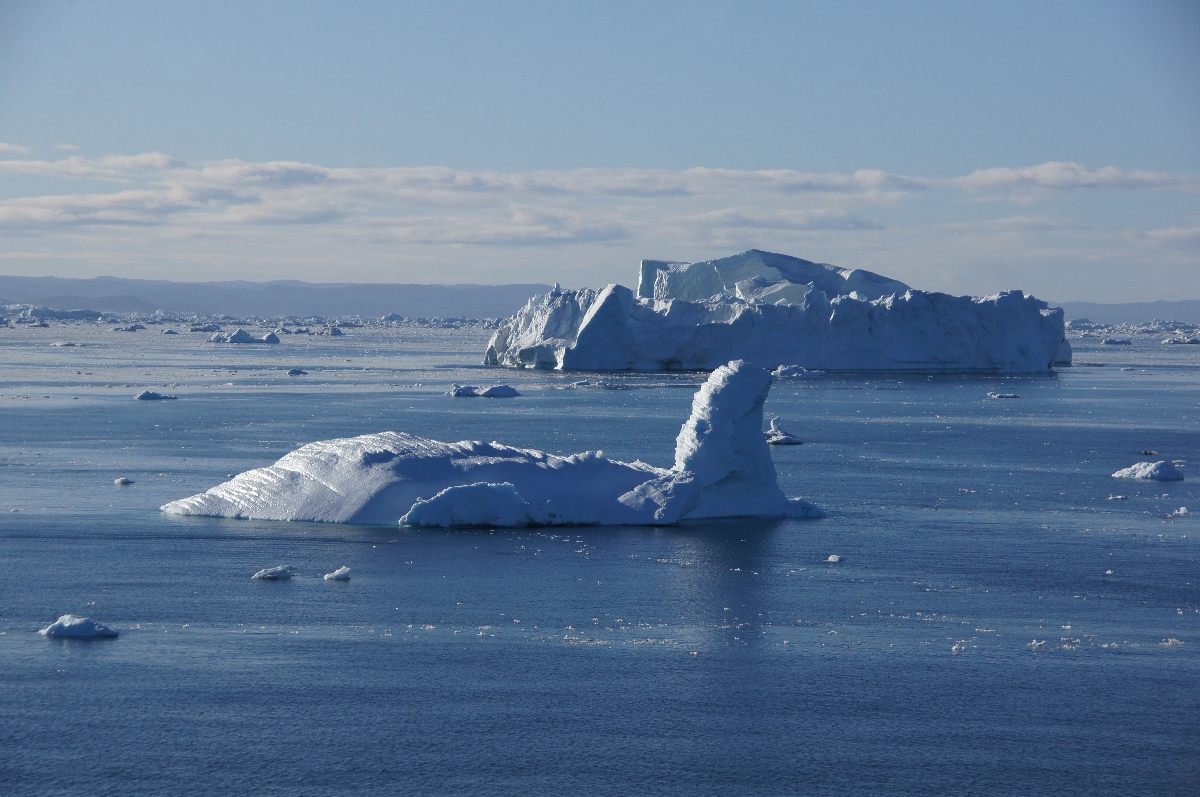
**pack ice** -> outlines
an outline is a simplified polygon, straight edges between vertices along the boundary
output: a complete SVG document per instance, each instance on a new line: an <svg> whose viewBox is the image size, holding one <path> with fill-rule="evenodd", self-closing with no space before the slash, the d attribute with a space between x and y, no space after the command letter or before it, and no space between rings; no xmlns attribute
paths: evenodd
<svg viewBox="0 0 1200 797"><path fill-rule="evenodd" d="M694 264L643 259L637 292L614 283L601 290L557 290L533 298L494 333L485 355L485 364L577 370L642 370L711 369L735 357L763 367L796 366L809 369L1017 373L1051 372L1054 363L1070 363L1071 351L1064 334L1063 311L1016 290L985 297L956 296L921 291L872 272L820 264L787 255L752 250L728 257Z"/></svg>
<svg viewBox="0 0 1200 797"><path fill-rule="evenodd" d="M169 503L161 508L166 513L244 518L424 526L633 525L674 523L682 519L741 516L818 517L824 514L809 502L786 498L779 488L770 452L762 431L763 407L772 380L767 370L736 360L716 369L694 397L691 415L677 436L674 467L664 470L639 461L628 463L608 459L599 451L560 457L533 450L476 441L445 443L395 431L311 443L285 456L270 467L248 471L201 494Z"/></svg>

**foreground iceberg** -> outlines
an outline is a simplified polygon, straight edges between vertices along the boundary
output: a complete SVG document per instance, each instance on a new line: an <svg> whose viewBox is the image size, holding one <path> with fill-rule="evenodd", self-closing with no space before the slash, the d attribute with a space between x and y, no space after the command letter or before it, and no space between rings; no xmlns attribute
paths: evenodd
<svg viewBox="0 0 1200 797"><path fill-rule="evenodd" d="M711 369L737 357L762 367L799 366L807 369L1022 373L1050 372L1055 363L1070 363L1071 349L1065 338L1062 310L1013 290L982 298L923 292L868 271L841 269L784 255L753 250L706 263L643 262L638 292L614 283L602 290L557 290L533 299L495 332L484 357L485 364L584 370L644 370Z"/></svg>
<svg viewBox="0 0 1200 797"><path fill-rule="evenodd" d="M173 514L345 523L429 526L628 525L673 523L683 519L741 516L820 517L823 512L805 501L787 499L777 485L775 469L762 431L763 406L772 382L769 372L738 360L716 369L694 397L692 413L677 437L674 468L664 470L639 461L628 463L607 459L598 451L560 457L537 451L475 441L445 443L391 431L309 444L285 456L272 466L248 471L201 494L166 504L161 510Z"/></svg>

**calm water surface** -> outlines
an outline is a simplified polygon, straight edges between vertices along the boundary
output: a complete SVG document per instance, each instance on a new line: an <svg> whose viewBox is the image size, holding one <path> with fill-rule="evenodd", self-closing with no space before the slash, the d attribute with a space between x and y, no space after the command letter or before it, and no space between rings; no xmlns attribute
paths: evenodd
<svg viewBox="0 0 1200 797"><path fill-rule="evenodd" d="M766 408L806 445L773 450L784 491L822 505L829 517L815 521L712 521L667 528L429 531L163 516L156 507L272 461L306 441L392 429L445 440L483 439L565 453L593 449L666 467L701 374L599 376L609 387L570 388L582 376L476 368L486 332L356 329L342 339L287 338L278 346L215 346L198 334L115 333L83 324L0 331L0 792L7 794L666 794L1200 794L1200 473L1200 347L1141 342L1132 347L1077 346L1077 365L1050 379L830 375L774 385ZM91 616L121 631L114 642L49 642L35 631L67 612ZM1110 473L1146 458L1188 460L1183 483L1115 481ZM502 378L524 393L517 400L453 400L444 395L453 382L490 384ZM300 574L289 582L252 581L257 569L291 563ZM143 386L180 396L176 402L134 402ZM320 578L342 564L353 569L348 584Z"/></svg>

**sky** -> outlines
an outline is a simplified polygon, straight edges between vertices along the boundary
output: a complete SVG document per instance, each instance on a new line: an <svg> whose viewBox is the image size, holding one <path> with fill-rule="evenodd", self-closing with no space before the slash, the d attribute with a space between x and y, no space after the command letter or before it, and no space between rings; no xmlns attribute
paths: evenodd
<svg viewBox="0 0 1200 797"><path fill-rule="evenodd" d="M116 276L178 280L297 279L320 282L557 282L573 287L635 282L640 258L696 261L758 248L881 273L923 289L975 294L1018 288L1053 301L1200 299L1200 4L1184 2L630 2L93 2L0 0L0 273L9 275Z"/></svg>

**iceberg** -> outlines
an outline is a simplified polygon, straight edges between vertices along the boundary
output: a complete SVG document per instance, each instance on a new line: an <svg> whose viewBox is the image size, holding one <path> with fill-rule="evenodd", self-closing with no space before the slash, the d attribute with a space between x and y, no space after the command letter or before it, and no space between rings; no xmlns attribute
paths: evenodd
<svg viewBox="0 0 1200 797"><path fill-rule="evenodd" d="M1144 462L1135 464L1131 467L1120 470L1111 475L1115 478L1126 478L1165 481L1181 481L1185 478L1172 461L1159 461L1157 462Z"/></svg>
<svg viewBox="0 0 1200 797"><path fill-rule="evenodd" d="M350 568L347 566L343 566L330 573L324 574L324 580L329 581L350 581Z"/></svg>
<svg viewBox="0 0 1200 797"><path fill-rule="evenodd" d="M694 396L691 414L677 436L674 466L669 469L608 459L599 450L562 457L494 442L466 441L447 443L392 431L311 443L291 452L269 467L247 471L203 493L166 504L160 509L172 514L378 525L402 523L410 526L665 525L688 519L745 516L776 517L821 517L824 512L806 501L786 498L778 486L774 465L762 430L763 406L771 385L771 373L741 360L717 368Z"/></svg>
<svg viewBox="0 0 1200 797"><path fill-rule="evenodd" d="M173 395L164 394L148 390L143 390L136 395L135 399L144 401L167 400L175 400L178 398Z"/></svg>
<svg viewBox="0 0 1200 797"><path fill-rule="evenodd" d="M277 344L281 341L274 332L269 332L261 338L255 337L243 329L240 328L231 333L218 332L209 338L209 342L218 343L233 343L237 344L252 343L260 343Z"/></svg>
<svg viewBox="0 0 1200 797"><path fill-rule="evenodd" d="M94 639L115 638L119 636L119 632L91 619L70 614L66 614L58 618L54 623L39 631L41 635L50 638L85 639Z"/></svg>
<svg viewBox="0 0 1200 797"><path fill-rule="evenodd" d="M1065 337L1062 311L1014 289L983 298L919 291L873 272L840 268L779 254L754 250L701 264L643 260L637 292L616 283L602 289L557 290L531 299L516 315L502 323L488 344L484 364L569 370L710 370L734 358L770 369L783 365L812 369L846 371L866 370L1001 373L1047 373L1057 364L1070 364L1071 348Z"/></svg>

